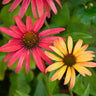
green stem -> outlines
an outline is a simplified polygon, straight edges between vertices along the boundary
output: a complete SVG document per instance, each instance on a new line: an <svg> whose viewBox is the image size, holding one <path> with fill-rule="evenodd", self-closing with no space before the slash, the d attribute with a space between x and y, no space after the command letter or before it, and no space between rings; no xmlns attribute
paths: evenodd
<svg viewBox="0 0 96 96"><path fill-rule="evenodd" d="M49 96L53 96L52 95L49 88L47 80L47 76L46 75L44 76L45 82L47 89Z"/></svg>
<svg viewBox="0 0 96 96"><path fill-rule="evenodd" d="M72 90L69 88L70 96L73 96Z"/></svg>
<svg viewBox="0 0 96 96"><path fill-rule="evenodd" d="M49 26L47 20L45 20L45 24L47 28L48 30L49 28Z"/></svg>

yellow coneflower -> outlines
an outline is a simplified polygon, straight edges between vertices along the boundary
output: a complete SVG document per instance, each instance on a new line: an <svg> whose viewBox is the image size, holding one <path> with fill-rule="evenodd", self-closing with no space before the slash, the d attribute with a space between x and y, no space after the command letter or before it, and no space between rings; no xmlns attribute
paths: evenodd
<svg viewBox="0 0 96 96"><path fill-rule="evenodd" d="M83 42L80 38L77 42L73 50L73 41L70 35L68 38L67 47L66 45L62 38L58 38L60 39L55 41L53 46L50 46L51 49L61 57L59 57L47 51L45 51L45 53L47 56L53 60L58 61L54 63L46 68L46 72L48 72L58 69L58 71L52 76L51 81L53 81L57 79L60 80L63 76L66 70L65 82L64 80L64 85L68 84L69 80L70 82L70 88L74 88L73 87L75 83L75 68L81 75L85 76L86 74L90 76L92 75L90 71L86 68L84 67L96 67L96 63L92 62L89 62L89 61L94 59L92 58L96 56L91 53L95 53L92 51L84 51L87 49L88 45L89 44L87 44L83 46L82 45Z"/></svg>

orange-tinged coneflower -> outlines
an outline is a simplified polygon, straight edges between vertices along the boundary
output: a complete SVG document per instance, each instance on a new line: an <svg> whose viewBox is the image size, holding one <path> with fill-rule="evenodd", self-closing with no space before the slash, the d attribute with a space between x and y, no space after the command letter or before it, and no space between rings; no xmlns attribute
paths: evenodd
<svg viewBox="0 0 96 96"><path fill-rule="evenodd" d="M54 45L49 47L53 50L53 51L59 55L60 56L54 55L54 54L47 51L45 51L45 54L50 58L53 60L58 61L54 63L46 68L46 72L48 72L58 69L56 73L52 76L51 81L53 81L57 79L60 80L63 76L66 71L65 82L64 80L64 85L68 84L70 80L70 88L74 88L73 87L75 83L75 75L76 77L75 70L77 70L81 75L85 76L86 74L90 76L93 74L86 68L84 67L96 67L96 63L92 62L89 62L89 61L94 59L92 58L96 56L93 53L95 52L91 51L84 51L87 49L88 45L89 44L87 44L83 46L82 45L83 41L80 39L79 39L74 48L73 50L73 41L70 35L68 38L67 47L63 39L61 38L58 39L60 40L55 40L54 43Z"/></svg>

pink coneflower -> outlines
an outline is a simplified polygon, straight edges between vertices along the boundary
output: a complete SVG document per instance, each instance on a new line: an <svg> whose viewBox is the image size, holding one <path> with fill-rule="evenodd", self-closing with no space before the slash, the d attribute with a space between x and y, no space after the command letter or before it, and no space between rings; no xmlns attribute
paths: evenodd
<svg viewBox="0 0 96 96"><path fill-rule="evenodd" d="M44 13L44 7L45 9L46 14L47 12L47 17L50 17L50 12L49 5L51 7L52 11L56 14L57 14L57 10L53 0L23 0L22 6L21 6L19 14L19 17L22 18L26 12L29 4L31 1L31 6L34 18L37 18L37 14L36 9L37 8L39 16L40 18ZM20 4L22 0L14 0L14 1L9 10L9 12L11 12ZM2 4L6 4L10 2L12 0L3 0L2 3ZM60 2L60 0L55 0L59 5L62 9L62 6Z"/></svg>
<svg viewBox="0 0 96 96"><path fill-rule="evenodd" d="M58 28L50 29L40 32L39 34L37 33L43 25L46 18L46 14L44 15L37 20L36 20L34 24L32 25L31 17L29 15L26 19L26 28L24 24L18 16L15 16L15 21L17 25L17 26L14 25L10 26L10 29L4 27L0 27L0 31L1 31L13 37L15 37L8 41L9 42L1 47L0 46L0 51L3 52L9 52L9 54L5 57L4 62L8 61L9 58L10 60L8 64L8 68L9 67L18 59L19 59L16 70L16 74L22 67L25 59L26 59L25 67L26 69L27 74L29 72L30 62L31 50L32 48L33 57L35 61L38 68L44 73L45 73L45 67L43 59L44 60L49 64L52 64L52 62L45 54L41 48L47 49L48 50L52 50L49 47L50 43L53 43L53 41L59 38L55 36L46 37L42 38L44 36L52 35L53 34L60 33L60 31L64 31L66 29L62 28Z"/></svg>

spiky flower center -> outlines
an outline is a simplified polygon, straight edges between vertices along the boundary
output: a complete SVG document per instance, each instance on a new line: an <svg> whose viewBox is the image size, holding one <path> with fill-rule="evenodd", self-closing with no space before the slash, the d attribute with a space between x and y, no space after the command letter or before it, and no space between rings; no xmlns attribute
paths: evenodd
<svg viewBox="0 0 96 96"><path fill-rule="evenodd" d="M38 40L38 39L37 35L33 32L28 32L24 34L22 38L22 42L24 46L24 47L28 48L28 49L33 47L36 43Z"/></svg>
<svg viewBox="0 0 96 96"><path fill-rule="evenodd" d="M73 54L69 54L65 56L64 57L63 61L65 65L70 66L74 65L76 63L76 59L74 55Z"/></svg>

